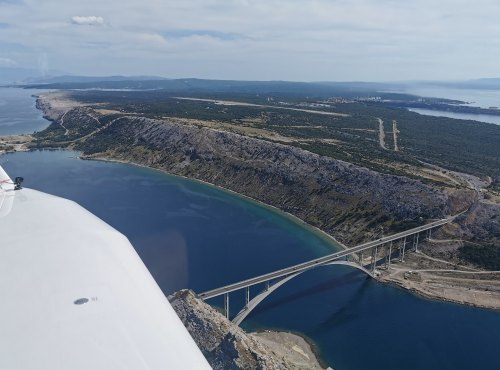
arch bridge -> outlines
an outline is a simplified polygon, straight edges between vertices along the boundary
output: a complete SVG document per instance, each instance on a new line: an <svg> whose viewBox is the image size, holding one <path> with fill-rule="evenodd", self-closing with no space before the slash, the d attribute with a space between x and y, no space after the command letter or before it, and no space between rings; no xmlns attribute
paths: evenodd
<svg viewBox="0 0 500 370"><path fill-rule="evenodd" d="M229 293L245 289L245 306L230 320L238 326L246 318L257 305L273 292L287 282L305 272L321 266L332 265L347 265L362 271L370 277L374 277L375 269L378 262L384 260L386 267L390 268L393 249L398 249L400 262L404 260L405 251L409 248L418 251L419 235L425 231L425 239L430 239L432 230L451 222L457 216L454 216L439 220L402 232L371 241L337 252L305 262L218 288L198 294L198 297L204 300L224 295L224 315L230 319L229 304ZM261 284L264 286L263 290L252 298L250 296L250 287ZM386 252L382 259L377 261L379 248L385 248ZM363 257L365 251L371 252L371 259L366 263ZM409 244L407 240L413 237Z"/></svg>

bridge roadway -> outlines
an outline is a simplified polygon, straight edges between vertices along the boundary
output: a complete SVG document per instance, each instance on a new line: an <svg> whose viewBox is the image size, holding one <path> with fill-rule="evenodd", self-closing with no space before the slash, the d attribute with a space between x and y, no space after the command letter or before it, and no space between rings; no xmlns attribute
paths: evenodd
<svg viewBox="0 0 500 370"><path fill-rule="evenodd" d="M337 252L315 259L272 272L215 289L198 294L198 297L204 300L212 298L244 288L271 280L300 272L314 267L328 264L328 263L346 256L397 240L428 230L441 226L452 221L457 215L443 219L402 232L381 238L373 241L367 242L351 248Z"/></svg>

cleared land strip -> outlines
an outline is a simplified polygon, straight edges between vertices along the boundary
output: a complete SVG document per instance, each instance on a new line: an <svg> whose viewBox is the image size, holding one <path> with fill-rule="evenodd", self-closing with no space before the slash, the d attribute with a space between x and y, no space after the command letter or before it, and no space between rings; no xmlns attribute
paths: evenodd
<svg viewBox="0 0 500 370"><path fill-rule="evenodd" d="M384 123L382 119L378 118L377 119L379 123L379 143L382 149L387 149L386 147L385 140Z"/></svg>
<svg viewBox="0 0 500 370"><path fill-rule="evenodd" d="M184 100L200 101L213 103L218 105L237 106L259 107L264 108L269 108L289 110L296 111L304 112L313 114L326 115L340 117L349 117L350 115L348 114L331 112L312 110L296 108L284 107L277 106L248 103L241 102L220 100L210 99L194 98L186 97L174 97L175 99Z"/></svg>

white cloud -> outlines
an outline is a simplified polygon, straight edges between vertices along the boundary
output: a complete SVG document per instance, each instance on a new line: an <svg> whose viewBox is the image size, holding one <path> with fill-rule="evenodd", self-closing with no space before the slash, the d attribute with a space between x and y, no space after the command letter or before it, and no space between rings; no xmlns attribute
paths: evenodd
<svg viewBox="0 0 500 370"><path fill-rule="evenodd" d="M76 25L94 26L103 25L104 21L103 17L97 16L74 16L71 18L71 22Z"/></svg>
<svg viewBox="0 0 500 370"><path fill-rule="evenodd" d="M0 57L0 66L13 66L17 65L17 62L15 60L8 58Z"/></svg>

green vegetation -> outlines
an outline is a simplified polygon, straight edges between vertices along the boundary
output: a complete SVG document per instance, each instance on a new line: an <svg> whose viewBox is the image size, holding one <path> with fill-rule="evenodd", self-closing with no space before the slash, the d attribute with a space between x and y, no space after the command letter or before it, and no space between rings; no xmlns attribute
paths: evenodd
<svg viewBox="0 0 500 370"><path fill-rule="evenodd" d="M488 270L496 271L500 270L500 246L492 244L482 246L475 244L467 244L459 249L459 257L464 260L480 267L482 267Z"/></svg>
<svg viewBox="0 0 500 370"><path fill-rule="evenodd" d="M82 104L64 114L64 122L53 122L48 129L36 134L31 147L70 147L90 155L101 153L141 163L179 173L184 176L199 178L231 189L237 182L233 175L237 174L240 182L236 191L250 187L249 193L256 198L300 216L311 224L328 231L336 230L346 224L378 234L392 233L414 227L445 209L443 205L439 211L431 207L393 217L377 203L362 203L379 195L378 188L373 187L361 194L337 192L336 188L347 189L368 186L370 176L356 176L365 171L348 164L338 166L344 168L333 182L326 178L320 178L326 185L316 188L316 182L305 186L313 205L305 206L292 196L296 204L291 203L287 197L277 199L267 193L251 193L260 188L259 181L267 183L269 174L258 173L259 167L246 168L241 161L231 162L231 156L222 156L219 169L209 156L198 162L197 145L203 148L203 132L192 128L203 127L240 134L301 148L307 151L369 168L381 173L404 176L392 180L388 193L398 193L409 177L433 183L437 195L444 186L462 188L467 185L460 177L452 178L447 168L493 178L487 197L493 197L500 181L500 126L444 118L423 116L404 110L385 106L376 102L356 102L341 99L321 100L239 94L235 97L218 93L194 94L188 99L178 99L178 95L163 91L70 91L68 97ZM317 214L307 211L320 206L314 203L325 191L331 191L338 203L325 213ZM397 210L421 196L409 187L390 208ZM315 171L328 161L301 152L298 157L309 164L305 172ZM277 151L299 153L279 147L243 140L247 143L274 148L259 163L274 162ZM273 184L285 189L288 182L287 174L278 172ZM385 149L381 145L379 139L379 120L383 120L385 135ZM393 120L397 121L399 151L394 151ZM221 145L226 141L242 142L240 138L230 135L220 135ZM460 207L469 201L467 195L457 198ZM479 258L483 252L469 255L464 251L464 258ZM431 191L421 200L425 203L435 194ZM227 103L221 100L243 101L248 104ZM437 169L422 162L440 165L445 169ZM162 128L161 120L175 122ZM158 119L156 123L147 122L143 117ZM257 175L256 186L249 185ZM232 175L219 176L227 170ZM217 148L204 148L217 152ZM156 141L156 133L162 136ZM209 134L220 136L216 131Z"/></svg>
<svg viewBox="0 0 500 370"><path fill-rule="evenodd" d="M151 91L74 91L70 93L72 98L95 107L154 118L172 117L228 124L237 129L249 127L267 131L292 139L287 143L309 151L371 168L379 172L415 176L405 167L421 168L420 160L450 169L482 176L491 176L494 180L500 178L500 126L440 117L423 116L403 109L391 108L377 102L355 103L330 103L314 107L313 102L324 104L324 100L285 96L265 96L258 94L207 92L196 91L187 95L185 91L173 91L155 90ZM213 102L177 99L176 96L248 102L266 105L265 107L217 104ZM378 117L384 121L386 150L380 147L378 136ZM392 129L392 120L397 120L399 135L398 143L401 150L395 153ZM283 108L302 109L342 113L348 116L334 116L287 109ZM76 136L89 132L96 128L95 123L87 120L88 127L81 127ZM119 115L100 117L102 125ZM60 132L53 139L61 141Z"/></svg>

